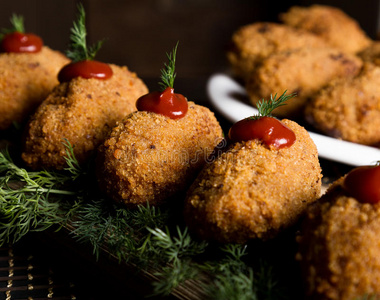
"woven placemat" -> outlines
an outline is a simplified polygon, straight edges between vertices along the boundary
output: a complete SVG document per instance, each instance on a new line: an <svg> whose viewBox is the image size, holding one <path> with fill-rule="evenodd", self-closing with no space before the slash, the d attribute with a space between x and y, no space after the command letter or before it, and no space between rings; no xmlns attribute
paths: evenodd
<svg viewBox="0 0 380 300"><path fill-rule="evenodd" d="M36 258L32 252L28 251L27 247L9 245L9 246L0 248L0 299L12 300L17 299L37 300L38 299L51 299L62 300L71 299L69 300L77 299L74 283L67 278L63 278L56 274L52 268L42 260Z"/></svg>

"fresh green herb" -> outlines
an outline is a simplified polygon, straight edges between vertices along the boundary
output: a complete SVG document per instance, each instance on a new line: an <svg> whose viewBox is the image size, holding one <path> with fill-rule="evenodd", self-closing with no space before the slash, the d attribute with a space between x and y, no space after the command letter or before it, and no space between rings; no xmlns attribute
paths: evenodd
<svg viewBox="0 0 380 300"><path fill-rule="evenodd" d="M248 274L244 273L235 273L229 269L225 269L227 270L223 273L216 273L214 285L209 286L208 294L214 299L237 300L245 299L248 300L252 300L259 299L252 283L254 279L253 270L251 269L248 270Z"/></svg>
<svg viewBox="0 0 380 300"><path fill-rule="evenodd" d="M181 228L177 226L177 236L173 237L171 236L168 228L166 228L166 232L158 228L154 229L148 229L154 235L154 239L155 243L159 248L163 250L163 253L169 262L177 261L181 259L181 256L185 256L185 257L198 255L204 252L207 246L207 242L194 242L191 238L186 227L182 233Z"/></svg>
<svg viewBox="0 0 380 300"><path fill-rule="evenodd" d="M149 230L153 235L153 243L155 251L161 257L165 257L165 261L171 264L166 266L160 271L153 274L158 277L159 281L153 283L154 289L153 295L168 296L172 291L172 290L187 280L197 278L201 271L198 265L192 262L191 258L196 257L206 251L207 243L203 241L201 242L196 242L192 240L186 227L182 232L180 227L176 226L177 235L173 237L168 228L164 231L158 228Z"/></svg>
<svg viewBox="0 0 380 300"><path fill-rule="evenodd" d="M158 277L159 281L153 282L153 291L152 296L169 296L171 292L180 285L188 280L195 279L200 275L200 270L188 257L187 259L177 260L170 265L164 266L160 272L156 272L154 275Z"/></svg>
<svg viewBox="0 0 380 300"><path fill-rule="evenodd" d="M175 68L176 58L176 54L179 42L178 41L171 53L166 53L169 62L164 64L165 68L161 69L161 82L159 82L162 91L166 89L168 87L174 88L174 81L176 77Z"/></svg>
<svg viewBox="0 0 380 300"><path fill-rule="evenodd" d="M0 156L0 246L6 242L16 242L30 231L41 231L46 229L53 225L62 224L66 223L80 206L80 201L67 202L64 199L69 196L75 195L75 192L64 189L60 189L64 183L70 180L70 177L56 173L50 173L46 171L33 172L29 172L15 165L10 158L8 151L4 151Z"/></svg>
<svg viewBox="0 0 380 300"><path fill-rule="evenodd" d="M72 174L72 180L76 180L79 177L85 175L84 171L79 164L74 154L74 149L70 142L65 137L63 144L65 147L65 151L66 155L64 158L68 166L64 169Z"/></svg>
<svg viewBox="0 0 380 300"><path fill-rule="evenodd" d="M82 4L78 4L78 10L79 12L77 21L73 23L73 27L71 28L70 41L69 49L66 52L67 57L71 59L75 62L87 60L93 60L101 47L104 41L99 41L92 46L88 48L86 40L87 32L85 22L85 12L84 8Z"/></svg>
<svg viewBox="0 0 380 300"><path fill-rule="evenodd" d="M112 204L106 199L100 199L86 203L78 212L76 219L72 224L74 228L73 234L79 242L90 242L93 247L94 254L98 257L101 249L107 249L121 261L127 262L131 260L142 265L147 265L151 259L147 254L151 249L150 235L144 222L146 219L150 224L162 225L166 223L167 219L167 215L158 209L148 206L140 206L136 211L124 209Z"/></svg>
<svg viewBox="0 0 380 300"><path fill-rule="evenodd" d="M23 16L14 14L13 13L10 19L10 23L12 24L12 27L8 29L3 28L1 31L0 38L1 41L5 35L14 32L18 31L17 32L23 33L25 32L24 25L24 20Z"/></svg>
<svg viewBox="0 0 380 300"><path fill-rule="evenodd" d="M205 242L193 240L186 227L179 226L172 218L176 212L167 207L161 208L150 207L148 203L133 210L122 208L97 193L93 188L90 173L80 169L77 164L71 144L66 139L65 143L68 166L66 172L59 173L46 171L30 172L17 166L11 159L7 150L0 154L0 244L17 241L30 231L41 231L53 226L66 226L70 228L73 236L79 242L90 243L97 258L103 248L123 263L132 263L139 268L149 270L159 270L152 272L158 280L153 283L153 294L159 296L168 295L180 286L186 284L188 280L196 282L209 299L277 299L278 286L271 268L267 266L258 269L246 264L245 259L248 255L247 247L239 245L228 245L221 247L210 246ZM85 185L81 190L76 189L78 182ZM215 250L220 254L214 255Z"/></svg>
<svg viewBox="0 0 380 300"><path fill-rule="evenodd" d="M23 33L25 32L24 25L24 20L23 16L14 14L12 14L10 21L13 27L11 30L11 32L17 31L18 32Z"/></svg>
<svg viewBox="0 0 380 300"><path fill-rule="evenodd" d="M277 93L273 98L271 94L270 100L263 100L265 99L260 100L257 104L258 114L252 117L253 119L257 119L264 116L270 116L273 110L281 106L286 105L286 103L285 102L291 98L295 97L296 95L295 93L288 95L286 95L286 90L277 100Z"/></svg>

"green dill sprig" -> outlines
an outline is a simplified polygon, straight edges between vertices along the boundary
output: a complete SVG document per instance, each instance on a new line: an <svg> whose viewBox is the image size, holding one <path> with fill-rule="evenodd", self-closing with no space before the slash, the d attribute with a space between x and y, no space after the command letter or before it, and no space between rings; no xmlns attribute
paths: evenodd
<svg viewBox="0 0 380 300"><path fill-rule="evenodd" d="M200 242L195 242L190 236L186 226L182 231L180 227L176 226L177 236L172 236L168 228L166 228L166 232L159 228L149 229L149 230L153 235L155 244L160 251L166 257L169 262L173 262L177 261L181 259L181 257L196 256L204 252L208 244L204 241Z"/></svg>
<svg viewBox="0 0 380 300"><path fill-rule="evenodd" d="M24 33L25 31L24 24L24 20L23 16L14 14L11 15L10 21L13 27L9 30L12 32L16 31L19 32Z"/></svg>
<svg viewBox="0 0 380 300"><path fill-rule="evenodd" d="M74 154L74 148L71 144L68 139L64 138L63 145L65 146L65 150L66 156L64 156L64 158L67 164L67 166L65 170L72 174L72 179L73 181L77 179L79 177L85 175L85 172L80 165Z"/></svg>
<svg viewBox="0 0 380 300"><path fill-rule="evenodd" d="M101 47L104 41L99 41L88 48L86 39L87 33L85 22L85 11L83 6L80 2L78 5L78 17L77 21L73 23L73 27L71 28L70 41L69 49L66 52L66 56L74 62L82 61L87 60L93 60Z"/></svg>
<svg viewBox="0 0 380 300"><path fill-rule="evenodd" d="M213 258L212 262L203 260L211 255L208 251L215 251L205 242L193 240L186 227L182 227L171 223L169 208L151 207L148 203L133 210L122 208L97 193L83 193L77 190L76 181L89 183L89 172L82 172L77 164L71 144L65 139L66 153L69 162L67 172L59 173L43 171L35 172L28 172L14 164L7 151L0 153L0 243L15 242L30 231L42 231L53 225L63 226L67 225L73 228L72 235L80 242L92 244L94 254L98 257L102 249L106 249L121 262L129 262L140 268L150 270L154 268L159 271L153 273L158 280L153 283L153 294L159 296L167 295L190 279L198 282L210 299L277 299L278 284L270 266L265 265L254 268L246 263L245 259L248 254L247 247L240 245L228 245L218 248L223 257L211 254ZM87 185L83 188L94 189Z"/></svg>
<svg viewBox="0 0 380 300"><path fill-rule="evenodd" d="M178 225L176 228L176 235L171 234L168 228L164 231L158 228L148 230L153 234L153 245L156 252L157 256L162 257L168 264L159 271L154 273L160 280L153 283L153 296L167 296L176 288L181 284L188 280L197 278L201 272L201 268L195 263L191 259L205 252L208 245L208 243L204 241L198 242L193 240L190 235L187 228L181 229Z"/></svg>
<svg viewBox="0 0 380 300"><path fill-rule="evenodd" d="M221 259L204 264L202 268L214 275L214 279L213 284L204 286L207 294L213 299L259 299L253 283L254 281L254 270L243 261L243 257L247 255L247 247L243 245L233 244L229 244L221 247L220 249L225 255Z"/></svg>
<svg viewBox="0 0 380 300"><path fill-rule="evenodd" d="M214 284L206 287L207 293L211 299L230 300L255 300L259 298L254 288L253 282L254 278L254 274L252 269L248 269L247 273L235 273L229 269L225 269L227 270L223 273L217 273L214 280Z"/></svg>
<svg viewBox="0 0 380 300"><path fill-rule="evenodd" d="M160 272L156 272L154 275L158 277L158 281L153 282L153 292L151 296L169 296L171 292L180 285L184 283L185 281L198 278L200 274L200 269L189 258L174 261L171 265L164 266Z"/></svg>
<svg viewBox="0 0 380 300"><path fill-rule="evenodd" d="M62 225L68 221L80 205L80 200L66 201L58 201L58 199L65 199L76 194L76 192L60 188L63 184L71 179L63 174L53 173L45 171L33 172L29 172L15 165L11 159L7 150L0 153L0 245L9 242L16 242L30 231L40 231L45 230L53 225Z"/></svg>
<svg viewBox="0 0 380 300"><path fill-rule="evenodd" d="M148 205L144 206L139 206L137 210L129 210L118 207L110 203L109 199L98 199L86 203L77 214L76 219L72 224L74 228L72 232L75 238L80 242L88 242L92 245L94 254L98 257L100 253L101 249L106 249L121 261L127 262L131 260L142 265L146 265L153 260L151 234L148 232L147 225L162 226L167 223L168 215L157 208Z"/></svg>
<svg viewBox="0 0 380 300"><path fill-rule="evenodd" d="M285 92L277 99L277 92L273 97L271 94L270 100L263 100L265 99L260 100L257 104L258 114L252 117L253 119L257 119L261 117L268 116L270 116L273 110L281 106L286 105L286 103L285 102L297 95L294 93L289 95L285 95L287 91L283 91Z"/></svg>
<svg viewBox="0 0 380 300"><path fill-rule="evenodd" d="M165 68L161 69L161 82L159 82L162 91L166 89L168 87L174 88L174 81L176 77L175 69L176 57L177 50L179 42L177 42L172 52L166 54L168 61L168 63L164 63Z"/></svg>
<svg viewBox="0 0 380 300"><path fill-rule="evenodd" d="M2 40L4 36L5 35L13 32L17 32L24 33L25 31L24 24L24 20L23 16L14 14L13 13L10 19L10 22L12 26L11 28L5 29L7 28L2 28L0 35L0 40Z"/></svg>

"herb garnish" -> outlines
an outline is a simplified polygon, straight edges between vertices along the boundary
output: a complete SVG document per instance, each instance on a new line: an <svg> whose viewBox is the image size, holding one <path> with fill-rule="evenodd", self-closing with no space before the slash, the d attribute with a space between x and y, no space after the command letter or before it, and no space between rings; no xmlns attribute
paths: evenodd
<svg viewBox="0 0 380 300"><path fill-rule="evenodd" d="M25 29L24 28L24 20L23 16L14 14L13 13L10 19L10 23L12 24L12 28L8 29L2 28L0 35L0 40L2 40L4 36L5 35L13 32L17 32L24 33Z"/></svg>
<svg viewBox="0 0 380 300"><path fill-rule="evenodd" d="M288 99L292 98L297 95L295 93L287 95L286 94L287 91L283 91L285 92L277 99L277 93L276 93L273 98L272 93L269 100L265 100L263 99L257 102L257 104L258 114L249 118L256 119L257 119L264 116L270 116L273 110L281 106L286 105L286 103L285 103Z"/></svg>
<svg viewBox="0 0 380 300"><path fill-rule="evenodd" d="M231 245L220 247L210 246L205 242L193 240L186 227L177 224L175 216L179 212L171 211L169 207L156 208L148 205L139 207L135 210L129 210L118 206L108 199L101 197L96 191L92 192L94 184L91 180L90 173L77 165L71 144L65 139L68 169L59 173L43 171L29 172L13 163L7 150L0 154L0 243L15 242L30 231L41 231L53 226L70 228L73 237L79 242L90 243L96 256L104 249L124 263L132 263L139 268L152 270L158 281L153 282L154 294L160 296L167 295L190 279L196 282L201 294L210 299L259 299L259 295L268 295L277 289L274 278L274 274L264 273L248 265L243 259L248 255L247 246ZM81 189L77 189L78 182L85 186ZM214 250L220 253L214 256Z"/></svg>
<svg viewBox="0 0 380 300"><path fill-rule="evenodd" d="M29 172L24 169L17 167L10 158L8 151L4 151L0 156L0 245L10 242L15 243L30 231L42 231L53 225L61 224L64 225L71 217L80 205L80 201L67 201L64 199L75 194L75 192L61 188L65 183L71 179L71 178L62 174L44 171L34 172Z"/></svg>
<svg viewBox="0 0 380 300"><path fill-rule="evenodd" d="M172 52L166 54L167 57L169 62L168 63L164 63L165 68L161 69L161 82L158 83L161 87L161 91L165 90L167 87L174 88L174 81L176 77L175 69L176 57L177 50L179 42L177 42Z"/></svg>
<svg viewBox="0 0 380 300"><path fill-rule="evenodd" d="M71 28L70 41L69 49L66 52L66 56L74 62L82 61L87 60L94 60L97 53L101 47L104 41L99 41L90 47L87 46L86 38L87 32L85 22L85 11L83 5L79 2L78 7L79 14L77 21L73 23L73 27Z"/></svg>

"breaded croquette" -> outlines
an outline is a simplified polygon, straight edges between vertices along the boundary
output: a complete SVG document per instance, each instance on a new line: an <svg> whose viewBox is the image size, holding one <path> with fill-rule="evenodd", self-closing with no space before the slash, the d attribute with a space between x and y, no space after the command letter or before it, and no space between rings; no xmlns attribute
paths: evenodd
<svg viewBox="0 0 380 300"><path fill-rule="evenodd" d="M24 123L37 107L59 83L57 77L58 72L63 66L69 62L69 59L59 52L44 46L40 52L32 53L0 53L0 130L5 130L9 128L13 122Z"/></svg>
<svg viewBox="0 0 380 300"><path fill-rule="evenodd" d="M287 51L274 54L263 60L261 64L250 75L249 79L246 84L246 88L251 101L255 106L262 98L268 98L279 91L287 90L290 93L296 93L297 97L288 102L287 104L276 109L273 114L278 116L297 117L303 115L304 107L309 98L333 79L341 77L346 78L352 77L359 73L362 63L361 59L353 55L344 53L339 50L331 48L305 48Z"/></svg>
<svg viewBox="0 0 380 300"><path fill-rule="evenodd" d="M157 113L142 111L134 112L128 116L114 128L108 138L99 149L97 164L99 183L102 189L117 202L129 207L133 207L139 204L143 205L147 204L156 205L163 203L166 199L187 188L192 182L199 171L205 164L209 155L222 138L222 130L213 113L207 108L189 102L187 114L178 120Z"/></svg>
<svg viewBox="0 0 380 300"><path fill-rule="evenodd" d="M366 64L361 73L355 78L337 80L333 81L330 85L323 89L306 105L305 114L306 120L316 128L322 132L333 137L357 143L369 145L380 145L380 67L370 64Z"/></svg>
<svg viewBox="0 0 380 300"><path fill-rule="evenodd" d="M89 156L105 139L110 130L117 122L136 109L135 105L136 99L147 92L147 88L135 73L130 72L127 68L111 65L113 76L107 80L76 78L67 83L60 83L39 107L27 126L26 137L22 158L30 168L63 169L66 165L64 139L68 140L73 147L75 156L80 163L85 162Z"/></svg>
<svg viewBox="0 0 380 300"><path fill-rule="evenodd" d="M296 123L289 120L282 120L284 124L294 131L296 138L295 143L288 148L277 149L269 148L257 139L232 144L230 148L219 156L210 164L206 165L188 191L185 203L184 217L189 229L197 236L202 239L227 243L244 243L251 239L257 238L266 239L274 237L283 229L293 225L303 213L308 205L319 198L321 189L321 169L319 164L317 150L307 131Z"/></svg>
<svg viewBox="0 0 380 300"><path fill-rule="evenodd" d="M360 27L357 21L352 18L345 13L341 9L324 5L316 5L318 4L308 7L292 6L287 12L280 14L280 19L287 25L308 31L322 38L332 46L348 53L356 53L367 47L371 42L371 40Z"/></svg>
<svg viewBox="0 0 380 300"><path fill-rule="evenodd" d="M370 44L370 46L369 46L362 51L358 53L358 56L365 62L373 63L374 64L378 66L380 66L380 42L377 41Z"/></svg>
<svg viewBox="0 0 380 300"><path fill-rule="evenodd" d="M361 203L354 198L347 195L342 186L345 178L341 178L333 184L322 198L310 207L302 224L301 234L298 238L299 250L297 257L300 263L306 285L306 299L335 299L340 300L363 299L378 299L380 295L380 204Z"/></svg>
<svg viewBox="0 0 380 300"><path fill-rule="evenodd" d="M231 47L227 52L227 57L235 74L239 77L244 79L248 77L249 75L263 59L274 53L292 49L308 47L328 47L328 45L323 39L312 34L306 31L296 29L292 27L282 24L266 22L256 22L242 27L233 34Z"/></svg>

